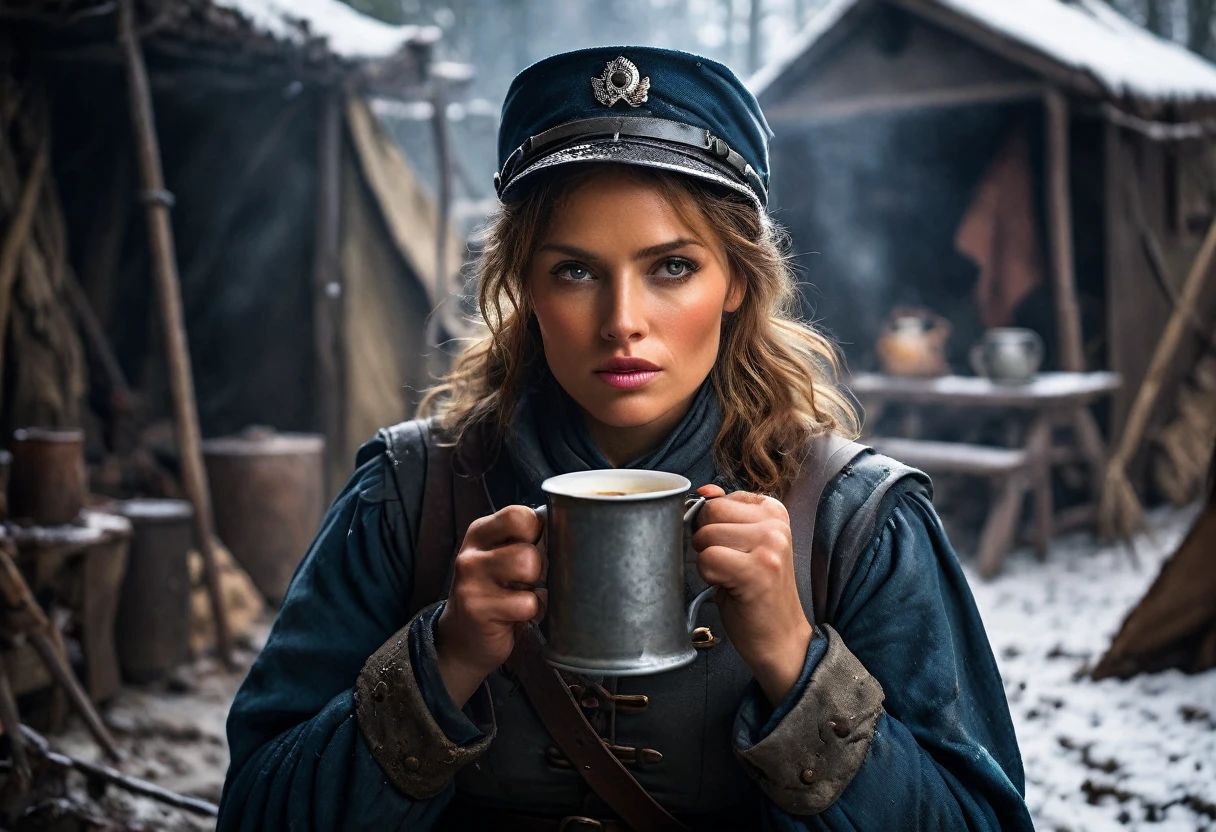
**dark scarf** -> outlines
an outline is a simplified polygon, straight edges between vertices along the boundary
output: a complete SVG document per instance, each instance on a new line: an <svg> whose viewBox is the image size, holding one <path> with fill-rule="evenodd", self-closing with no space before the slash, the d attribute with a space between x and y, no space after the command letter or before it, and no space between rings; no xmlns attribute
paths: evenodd
<svg viewBox="0 0 1216 832"><path fill-rule="evenodd" d="M505 443L515 469L519 497L533 504L543 502L539 484L548 477L576 471L614 468L592 440L579 407L548 373L544 371L521 398ZM713 461L713 446L722 423L721 405L708 378L702 385L683 419L658 448L621 467L667 471L688 477L694 488L714 481L719 476Z"/></svg>

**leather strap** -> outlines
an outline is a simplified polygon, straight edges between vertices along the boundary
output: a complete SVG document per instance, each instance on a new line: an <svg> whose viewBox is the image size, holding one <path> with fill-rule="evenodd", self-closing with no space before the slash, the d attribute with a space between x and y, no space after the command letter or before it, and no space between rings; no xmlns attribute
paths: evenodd
<svg viewBox="0 0 1216 832"><path fill-rule="evenodd" d="M755 192L762 202L767 202L767 191L761 178L744 157L707 129L665 118L640 116L600 116L565 123L530 137L508 157L496 179L496 186L500 194L515 176L546 149L561 143L607 136L626 139L635 138L650 139L688 148L726 165Z"/></svg>
<svg viewBox="0 0 1216 832"><path fill-rule="evenodd" d="M609 749L590 723L557 671L545 661L541 653L542 637L534 624L528 622L517 634L515 649L504 667L518 678L535 710L555 743L593 791L635 832L670 832L689 829L665 809L647 792Z"/></svg>
<svg viewBox="0 0 1216 832"><path fill-rule="evenodd" d="M830 432L813 440L802 469L783 499L791 519L795 573L800 597L808 621L821 623L826 617L831 552L825 552L814 545L816 524L821 498L826 485L868 446L847 440Z"/></svg>
<svg viewBox="0 0 1216 832"><path fill-rule="evenodd" d="M529 622L518 629L514 650L503 667L515 675L554 742L572 763L582 778L609 808L637 832L672 832L688 829L672 816L646 791L608 748L603 739L591 725L558 672L544 660L541 650L543 639L535 625ZM493 512L493 506L485 486L485 444L482 435L470 433L459 454L460 463L453 479L453 495L456 507L455 540L460 541L474 519Z"/></svg>
<svg viewBox="0 0 1216 832"><path fill-rule="evenodd" d="M426 421L418 421L427 449L426 475L418 537L414 549L414 572L409 614L411 618L424 607L443 597L448 569L453 560L458 542L464 536L454 537L456 502L453 487L453 448L441 446ZM394 465L401 464L397 458L393 458Z"/></svg>

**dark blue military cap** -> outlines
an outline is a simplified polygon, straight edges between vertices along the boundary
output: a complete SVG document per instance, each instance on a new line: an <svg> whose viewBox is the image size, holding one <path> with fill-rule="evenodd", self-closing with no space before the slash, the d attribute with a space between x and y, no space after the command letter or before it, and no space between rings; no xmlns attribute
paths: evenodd
<svg viewBox="0 0 1216 832"><path fill-rule="evenodd" d="M498 138L499 171L494 178L500 200L508 203L524 190L523 183L540 171L575 162L615 162L673 170L723 185L752 197L761 207L766 206L769 174L768 143L772 134L755 98L729 68L694 54L651 47L600 47L553 55L523 70L512 82L504 103Z"/></svg>

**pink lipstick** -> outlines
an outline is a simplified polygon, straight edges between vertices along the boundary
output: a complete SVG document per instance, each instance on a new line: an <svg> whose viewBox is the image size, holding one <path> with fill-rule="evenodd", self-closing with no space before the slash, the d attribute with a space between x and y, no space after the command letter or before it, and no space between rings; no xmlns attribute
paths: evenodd
<svg viewBox="0 0 1216 832"><path fill-rule="evenodd" d="M662 371L659 367L643 359L631 357L614 357L600 364L594 371L597 376L608 385L618 389L634 389L644 386L655 378Z"/></svg>

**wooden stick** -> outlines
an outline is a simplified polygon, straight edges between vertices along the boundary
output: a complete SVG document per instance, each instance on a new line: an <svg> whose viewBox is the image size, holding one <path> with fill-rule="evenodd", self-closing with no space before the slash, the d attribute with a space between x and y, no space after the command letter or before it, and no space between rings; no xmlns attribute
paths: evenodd
<svg viewBox="0 0 1216 832"><path fill-rule="evenodd" d="M1170 279L1169 270L1159 238L1150 225L1145 214L1142 195L1139 185L1139 177L1133 172L1126 179L1127 197L1133 221L1140 236L1143 250L1150 267L1150 272L1173 309L1180 305L1180 298ZM1199 337L1216 349L1216 335L1199 318L1196 310L1187 310L1187 321Z"/></svg>
<svg viewBox="0 0 1216 832"><path fill-rule="evenodd" d="M1135 493L1126 477L1125 469L1139 447L1160 392L1166 374L1170 368L1186 328L1188 316L1200 298L1216 252L1216 221L1212 222L1183 285L1178 304L1173 310L1158 343L1126 422L1120 441L1108 464L1099 513L1104 536L1128 536L1142 523L1142 511Z"/></svg>
<svg viewBox="0 0 1216 832"><path fill-rule="evenodd" d="M216 631L217 652L228 669L234 669L228 624L224 609L217 555L214 546L213 520L206 472L202 459L197 411L169 211L146 69L135 29L133 0L118 0L119 39L126 65L131 114L146 208L149 241L167 351L167 362L172 389L178 444L184 488L194 508L196 538L203 560L206 583Z"/></svg>
<svg viewBox="0 0 1216 832"><path fill-rule="evenodd" d="M46 739L28 726L22 725L21 732L40 756L60 768L73 769L85 775L117 786L131 793L151 798L171 806L205 816L218 817L218 806L207 801L179 794L143 780L126 775L111 768L82 760L60 752L52 751Z"/></svg>
<svg viewBox="0 0 1216 832"><path fill-rule="evenodd" d="M117 747L89 698L74 675L61 644L54 637L57 631L34 598L28 586L13 560L7 552L0 549L0 593L14 615L23 617L26 625L23 631L55 680L66 693L70 701L84 720L90 732L108 756L117 761L122 760Z"/></svg>
<svg viewBox="0 0 1216 832"><path fill-rule="evenodd" d="M4 731L9 735L12 748L14 769L23 787L31 783L33 778L24 742L18 727L21 723L20 716L15 697L12 690L7 670L2 657L0 657L0 718L3 722Z"/></svg>
<svg viewBox="0 0 1216 832"><path fill-rule="evenodd" d="M1077 301L1074 272L1069 184L1069 117L1068 104L1062 93L1052 87L1045 93L1047 156L1047 197L1048 225L1051 242L1053 283L1057 322L1057 336L1061 370L1083 372L1085 367L1079 309Z"/></svg>
<svg viewBox="0 0 1216 832"><path fill-rule="evenodd" d="M43 133L22 190L17 207L0 248L0 368L4 362L4 352L12 291L19 263L29 237L49 160L48 137Z"/></svg>
<svg viewBox="0 0 1216 832"><path fill-rule="evenodd" d="M340 256L341 240L341 160L342 95L337 91L329 91L322 102L318 130L317 161L318 188L316 244L314 256L314 330L318 392L317 400L319 421L327 440L325 475L327 493L333 493L340 481L339 475L347 466L344 418L344 388L342 327L343 287Z"/></svg>

